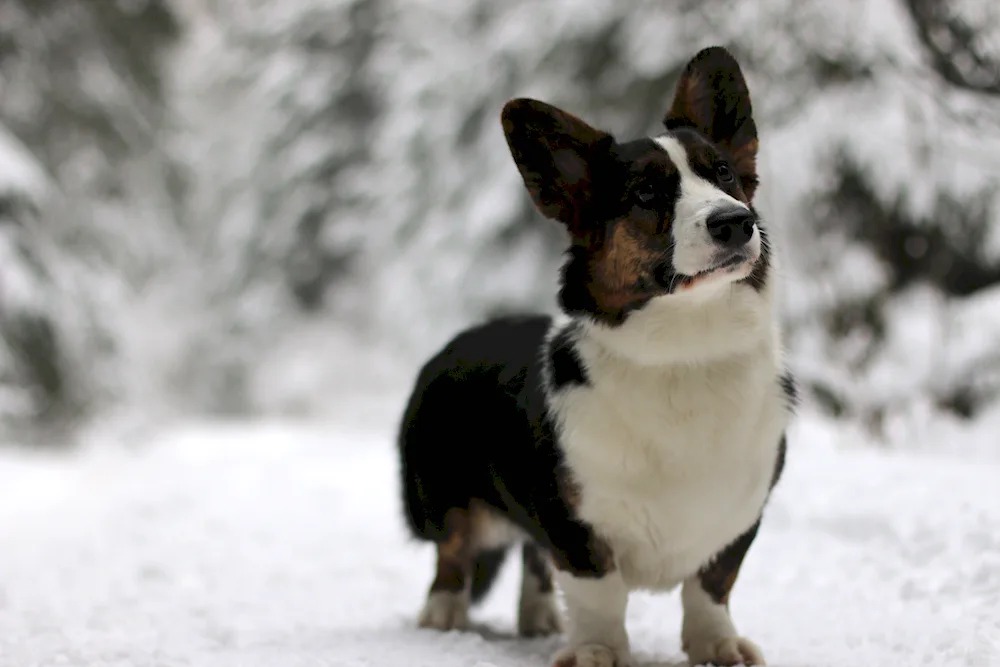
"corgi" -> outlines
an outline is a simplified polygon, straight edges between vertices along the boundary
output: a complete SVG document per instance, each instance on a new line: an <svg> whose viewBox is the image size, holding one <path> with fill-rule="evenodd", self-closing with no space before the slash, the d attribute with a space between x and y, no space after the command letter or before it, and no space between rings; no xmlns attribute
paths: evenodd
<svg viewBox="0 0 1000 667"><path fill-rule="evenodd" d="M422 366L402 417L398 440L406 521L415 537L436 544L436 569L418 625L445 631L467 627L470 607L487 593L509 550L518 544L523 565L517 624L521 636L566 632L568 642L552 659L556 667L629 667L632 656L625 621L630 591L682 591L681 645L693 665L765 665L761 648L737 631L727 605L741 565L760 527L764 508L784 466L787 428L796 404L795 381L785 365L775 303L777 258L764 222L754 208L758 139L747 83L735 58L722 47L700 50L684 68L660 135L623 142L566 111L537 100L521 98L506 102L500 118L510 152L534 206L568 232L568 246L559 277L559 315L530 314L496 317L460 332ZM564 616L554 595L558 587L565 602Z"/></svg>

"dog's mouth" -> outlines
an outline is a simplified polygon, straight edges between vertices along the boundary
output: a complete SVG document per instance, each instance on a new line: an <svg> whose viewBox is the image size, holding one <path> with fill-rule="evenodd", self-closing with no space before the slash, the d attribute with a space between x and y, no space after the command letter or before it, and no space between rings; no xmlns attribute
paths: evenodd
<svg viewBox="0 0 1000 667"><path fill-rule="evenodd" d="M685 275L679 280L677 289L680 290L688 289L699 283L703 282L715 275L720 274L731 274L736 272L740 268L756 262L755 258L744 252L735 252L727 256L721 258L708 268L690 276Z"/></svg>

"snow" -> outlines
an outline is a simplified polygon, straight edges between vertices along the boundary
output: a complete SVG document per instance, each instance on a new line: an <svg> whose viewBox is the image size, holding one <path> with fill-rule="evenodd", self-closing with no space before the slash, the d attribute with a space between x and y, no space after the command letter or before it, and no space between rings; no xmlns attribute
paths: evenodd
<svg viewBox="0 0 1000 667"><path fill-rule="evenodd" d="M473 614L483 632L440 634L413 628L432 567L431 549L404 537L389 419L322 424L285 422L186 424L121 443L96 441L70 455L0 450L0 629L0 664L6 666L50 665L361 666L508 667L545 664L561 639L521 640L512 638L518 568L508 565L491 599ZM891 455L856 445L849 433L806 412L796 421L787 473L769 508L761 534L742 571L731 606L740 629L763 646L772 666L919 665L978 667L1000 664L1000 521L1000 460ZM680 613L676 595L639 595L630 606L628 625L639 665L683 666L678 637Z"/></svg>
<svg viewBox="0 0 1000 667"><path fill-rule="evenodd" d="M0 125L0 194L8 194L12 192L20 192L36 198L46 194L49 184L47 176L26 147L2 125Z"/></svg>

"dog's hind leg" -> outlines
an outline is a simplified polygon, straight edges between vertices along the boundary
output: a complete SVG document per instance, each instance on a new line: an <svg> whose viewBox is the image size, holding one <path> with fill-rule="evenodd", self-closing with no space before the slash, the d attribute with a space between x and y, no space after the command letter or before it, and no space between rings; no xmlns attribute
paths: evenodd
<svg viewBox="0 0 1000 667"><path fill-rule="evenodd" d="M441 630L462 629L468 625L468 612L470 601L470 590L474 550L472 528L468 509L452 508L445 514L445 538L437 543L437 556L435 576L428 593L425 605L419 616L419 626Z"/></svg>
<svg viewBox="0 0 1000 667"><path fill-rule="evenodd" d="M542 549L533 542L528 541L523 544L522 551L523 570L518 612L518 631L523 636L539 636L552 634L562 630L561 615L555 597L552 573L546 555Z"/></svg>

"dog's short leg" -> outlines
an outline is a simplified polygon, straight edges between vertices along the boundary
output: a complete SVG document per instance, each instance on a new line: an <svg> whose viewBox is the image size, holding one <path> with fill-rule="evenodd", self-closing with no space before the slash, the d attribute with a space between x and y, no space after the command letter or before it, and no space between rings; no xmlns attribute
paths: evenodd
<svg viewBox="0 0 1000 667"><path fill-rule="evenodd" d="M461 629L468 625L468 612L470 601L470 592L472 556L472 534L468 511L456 508L449 511L445 520L447 535L445 540L437 544L437 561L435 577L428 593L426 602L419 618L419 626L442 630Z"/></svg>
<svg viewBox="0 0 1000 667"><path fill-rule="evenodd" d="M543 551L534 542L526 542L522 549L523 571L518 613L518 630L522 636L536 636L552 634L561 631L561 620L560 613L555 597L551 570Z"/></svg>
<svg viewBox="0 0 1000 667"><path fill-rule="evenodd" d="M625 624L628 590L619 572L613 570L600 576L578 577L568 571L559 571L555 577L563 592L567 608L568 624L568 646L556 654L553 667L630 667L630 650Z"/></svg>
<svg viewBox="0 0 1000 667"><path fill-rule="evenodd" d="M684 614L682 630L682 643L691 665L766 665L761 650L751 641L738 635L731 618L728 605L729 597L741 564L759 528L756 524L725 549L708 565L684 581L681 595Z"/></svg>

